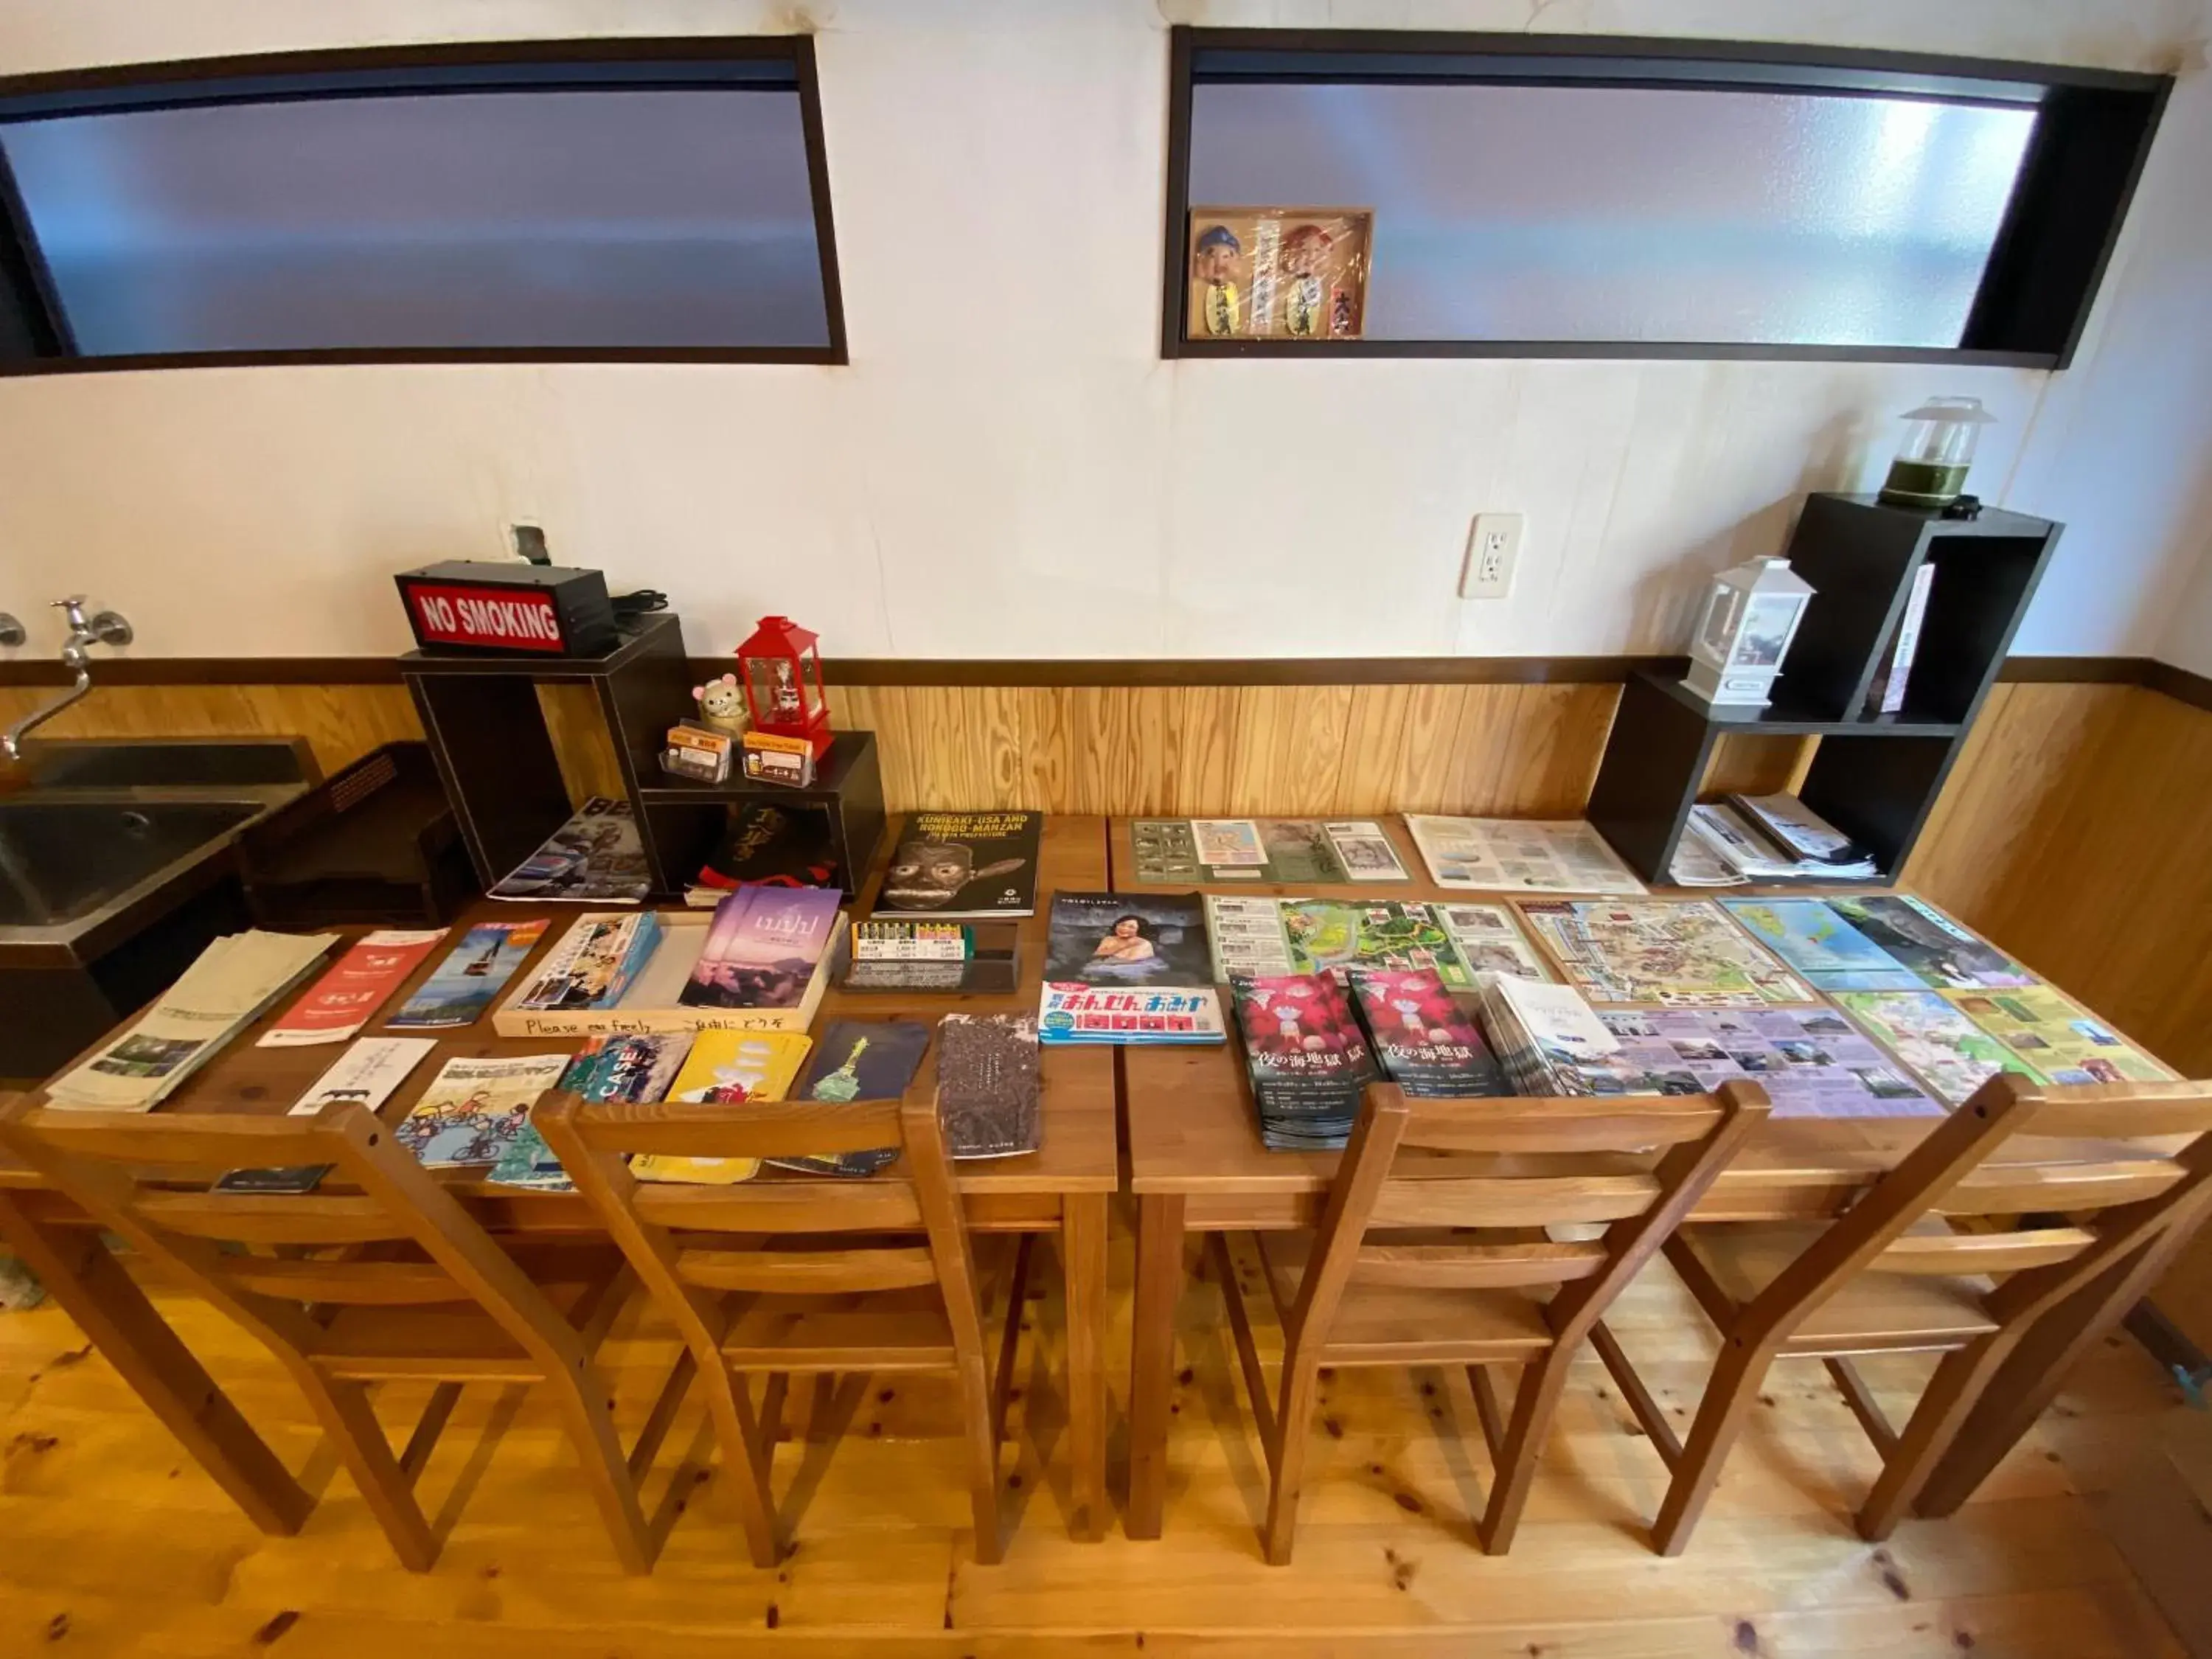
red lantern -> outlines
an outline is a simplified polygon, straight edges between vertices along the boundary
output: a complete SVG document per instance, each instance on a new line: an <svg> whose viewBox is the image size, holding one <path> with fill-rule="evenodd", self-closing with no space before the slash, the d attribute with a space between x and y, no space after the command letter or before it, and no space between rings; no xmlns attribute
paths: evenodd
<svg viewBox="0 0 2212 1659"><path fill-rule="evenodd" d="M823 690L817 635L779 615L763 617L753 635L738 648L742 679L754 729L804 740L811 744L817 762L827 754L831 740L828 708Z"/></svg>

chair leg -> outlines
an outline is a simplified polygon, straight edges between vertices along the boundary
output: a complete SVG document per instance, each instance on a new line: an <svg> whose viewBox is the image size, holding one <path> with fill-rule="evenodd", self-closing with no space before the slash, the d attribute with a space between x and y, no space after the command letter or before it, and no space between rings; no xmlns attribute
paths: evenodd
<svg viewBox="0 0 2212 1659"><path fill-rule="evenodd" d="M999 1446L994 1434L995 1415L988 1377L980 1355L961 1361L959 1372L974 1525L975 1560L983 1565L996 1565L1003 1557L1002 1526L999 1500Z"/></svg>
<svg viewBox="0 0 2212 1659"><path fill-rule="evenodd" d="M1945 1355L1895 1445L1888 1449L1881 1474L1856 1521L1860 1535L1872 1542L1887 1539L1910 1510L1935 1468L1948 1451L1962 1425L1981 1400L1990 1380L2015 1346L2001 1333Z"/></svg>
<svg viewBox="0 0 2212 1659"><path fill-rule="evenodd" d="M1653 1547L1662 1555L1679 1555L1717 1484L1720 1469L1774 1357L1772 1346L1749 1345L1734 1337L1723 1350L1709 1380L1692 1431L1679 1460L1653 1531Z"/></svg>
<svg viewBox="0 0 2212 1659"><path fill-rule="evenodd" d="M298 1373L298 1379L366 1504L386 1534L402 1565L411 1571L428 1571L436 1560L441 1547L414 1498L408 1474L393 1453L371 1406L366 1383L331 1380L309 1369Z"/></svg>
<svg viewBox="0 0 2212 1659"><path fill-rule="evenodd" d="M782 1413L788 1390L789 1372L769 1373L763 1388L757 1431L763 1467L771 1471L775 1451L781 1437Z"/></svg>
<svg viewBox="0 0 2212 1659"><path fill-rule="evenodd" d="M724 1469L732 1486L750 1558L757 1567L775 1566L781 1554L769 1481L769 1470L747 1398L741 1384L717 1355L700 1366L700 1381L706 1390L710 1413L715 1425ZM781 1374L771 1377L769 1392L780 1408L781 1393L775 1386Z"/></svg>
<svg viewBox="0 0 2212 1659"><path fill-rule="evenodd" d="M576 1447L586 1486L599 1510L623 1571L640 1575L651 1572L654 1552L630 1466L616 1430L602 1382L588 1358L578 1358L574 1370L564 1370L547 1378Z"/></svg>
<svg viewBox="0 0 2212 1659"><path fill-rule="evenodd" d="M1285 1356L1279 1405L1276 1412L1274 1455L1271 1460L1273 1478L1263 1542L1266 1559L1273 1566L1290 1564L1297 1515L1318 1389L1318 1363L1294 1352Z"/></svg>
<svg viewBox="0 0 2212 1659"><path fill-rule="evenodd" d="M1005 1422L1007 1403L1017 1362L1029 1266L1035 1235L1020 1234L1010 1275L999 1355L992 1389L992 1433L994 1445L1006 1440Z"/></svg>
<svg viewBox="0 0 2212 1659"><path fill-rule="evenodd" d="M1504 1554L1510 1547L1533 1482L1533 1476L1568 1379L1571 1350L1557 1344L1533 1368L1525 1366L1516 1394L1510 1425L1496 1463L1490 1501L1476 1530L1486 1553Z"/></svg>

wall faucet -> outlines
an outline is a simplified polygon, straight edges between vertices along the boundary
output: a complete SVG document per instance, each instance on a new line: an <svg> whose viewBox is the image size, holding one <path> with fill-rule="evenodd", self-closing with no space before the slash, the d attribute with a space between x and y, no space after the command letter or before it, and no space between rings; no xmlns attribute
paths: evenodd
<svg viewBox="0 0 2212 1659"><path fill-rule="evenodd" d="M74 686L58 700L21 719L0 734L0 760L11 763L21 761L22 740L32 732L87 696L92 688L88 647L93 645L128 646L135 635L126 619L113 611L102 611L88 618L84 611L85 596L79 594L53 603L53 608L64 610L70 629L61 653L63 664L75 674Z"/></svg>

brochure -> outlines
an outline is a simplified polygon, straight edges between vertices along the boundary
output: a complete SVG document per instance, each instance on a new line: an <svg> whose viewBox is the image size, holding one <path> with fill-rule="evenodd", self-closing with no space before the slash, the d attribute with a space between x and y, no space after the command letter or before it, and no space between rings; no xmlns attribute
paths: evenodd
<svg viewBox="0 0 2212 1659"><path fill-rule="evenodd" d="M1920 988L1922 980L1855 927L1826 902L1811 898L1723 900L1725 909L1755 937L1822 992Z"/></svg>
<svg viewBox="0 0 2212 1659"><path fill-rule="evenodd" d="M660 942L661 930L658 913L646 911L623 915L587 915L576 921L541 963L514 1006L535 1011L602 1010L616 1006Z"/></svg>
<svg viewBox="0 0 2212 1659"><path fill-rule="evenodd" d="M1432 971L1451 989L1472 990L1475 978L1429 905L1421 903L1286 900L1280 906L1295 972L1306 973L1328 969L1340 974L1352 968Z"/></svg>
<svg viewBox="0 0 2212 1659"><path fill-rule="evenodd" d="M1384 830L1376 821L1282 818L1208 820L1140 818L1132 821L1131 837L1137 880L1149 884L1188 883L1314 885L1371 881L1403 881L1408 878Z"/></svg>
<svg viewBox="0 0 2212 1659"><path fill-rule="evenodd" d="M2063 1085L2172 1080L2176 1073L2131 1046L2078 1005L2050 986L2037 985L2001 991L1946 993L1947 999L1979 1028L1998 1040L2040 1081Z"/></svg>
<svg viewBox="0 0 2212 1659"><path fill-rule="evenodd" d="M1356 882L1397 882L1410 878L1382 824L1373 821L1331 821L1323 825L1329 841L1343 866L1346 878Z"/></svg>
<svg viewBox="0 0 2212 1659"><path fill-rule="evenodd" d="M1245 1061L1265 1146L1276 1150L1328 1150L1344 1146L1357 1115L1364 1089L1380 1074L1347 994L1334 975L1326 972L1286 975L1238 976L1231 983Z"/></svg>
<svg viewBox="0 0 2212 1659"><path fill-rule="evenodd" d="M717 1008L792 1008L804 1003L831 941L842 897L839 890L747 885L736 890L720 901L708 929L707 941L678 1000L686 1006Z"/></svg>
<svg viewBox="0 0 2212 1659"><path fill-rule="evenodd" d="M395 1132L395 1139L412 1152L424 1167L432 1169L496 1164L527 1125L529 1109L541 1095L557 1085L569 1061L565 1054L518 1057L449 1059Z"/></svg>
<svg viewBox="0 0 2212 1659"><path fill-rule="evenodd" d="M1620 1041L1621 1055L1651 1073L1659 1093L1711 1091L1731 1079L1748 1079L1765 1088L1777 1116L1863 1117L1942 1115L1942 1109L1887 1055L1839 1014L1830 1009L1702 1009L1601 1011L1597 1017Z"/></svg>
<svg viewBox="0 0 2212 1659"><path fill-rule="evenodd" d="M1992 946L1923 902L1907 895L1835 896L1826 901L1844 919L1900 965L1911 970L1923 984L1937 988L1980 989L2019 988L2036 984L2035 977Z"/></svg>
<svg viewBox="0 0 2212 1659"><path fill-rule="evenodd" d="M832 1020L816 1045L805 1073L793 1091L793 1098L835 1103L901 1098L919 1069L933 1030L927 1022L906 1019ZM875 1174L897 1159L896 1146L821 1157L775 1158L766 1160L772 1166L802 1172L858 1177Z"/></svg>
<svg viewBox="0 0 2212 1659"><path fill-rule="evenodd" d="M794 1033L711 1030L700 1032L669 1091L671 1101L717 1103L783 1100L812 1045L809 1037ZM640 1154L630 1160L630 1172L638 1180L723 1186L750 1179L757 1172L758 1160Z"/></svg>
<svg viewBox="0 0 2212 1659"><path fill-rule="evenodd" d="M302 1046L341 1042L356 1034L445 936L445 929L428 931L380 931L363 936L258 1042L261 1047Z"/></svg>
<svg viewBox="0 0 2212 1659"><path fill-rule="evenodd" d="M1593 826L1583 820L1544 821L1408 815L1405 821L1437 884L1449 888L1643 896L1647 889Z"/></svg>
<svg viewBox="0 0 2212 1659"><path fill-rule="evenodd" d="M1869 1034L1950 1106L1960 1104L1989 1078L2002 1069L2033 1076L2027 1065L1936 991L1838 992L1836 1000Z"/></svg>
<svg viewBox="0 0 2212 1659"><path fill-rule="evenodd" d="M1730 921L1712 901L1533 901L1520 907L1529 926L1574 984L1595 1004L1654 1003L1672 1006L1739 1006L1815 1001L1808 988Z"/></svg>
<svg viewBox="0 0 2212 1659"><path fill-rule="evenodd" d="M469 928L468 933L386 1024L390 1029L430 1029L472 1024L491 1004L545 933L549 923L541 919L519 923L481 923Z"/></svg>
<svg viewBox="0 0 2212 1659"><path fill-rule="evenodd" d="M1449 902L1430 907L1463 960L1479 980L1487 974L1504 973L1538 981L1551 981L1557 977L1528 943L1506 905Z"/></svg>
<svg viewBox="0 0 2212 1659"><path fill-rule="evenodd" d="M1465 1005L1430 970L1396 971L1353 969L1350 976L1356 1007L1384 1073L1411 1097L1456 1097L1504 1095L1509 1091L1503 1071Z"/></svg>
<svg viewBox="0 0 2212 1659"><path fill-rule="evenodd" d="M1035 1024L1026 1017L1008 1015L975 1016L951 1013L940 1020L938 1090L940 1118L949 1153L955 1159L992 1158L1033 1152L1041 1146L1042 1129L1038 1036Z"/></svg>
<svg viewBox="0 0 2212 1659"><path fill-rule="evenodd" d="M1205 906L1197 894L1170 895L1057 893L1050 908L1048 957L1042 976L1048 983L1123 987L1212 986Z"/></svg>
<svg viewBox="0 0 2212 1659"><path fill-rule="evenodd" d="M694 1038L688 1034L594 1036L568 1066L559 1085L587 1103L664 1101ZM545 1190L572 1190L573 1182L537 1129L526 1121L486 1178L493 1183Z"/></svg>
<svg viewBox="0 0 2212 1659"><path fill-rule="evenodd" d="M522 864L489 890L489 897L521 902L641 902L650 890L652 880L629 801L592 796Z"/></svg>

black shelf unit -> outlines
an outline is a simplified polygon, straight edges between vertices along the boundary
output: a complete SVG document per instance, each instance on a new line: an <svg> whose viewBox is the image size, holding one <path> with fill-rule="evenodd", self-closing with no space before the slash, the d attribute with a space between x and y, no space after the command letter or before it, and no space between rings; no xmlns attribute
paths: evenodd
<svg viewBox="0 0 2212 1659"><path fill-rule="evenodd" d="M1808 497L1786 553L1794 570L1815 588L1769 708L1739 711L1709 707L1670 678L1640 670L1626 685L1589 805L1588 817L1648 881L1664 882L1718 740L1729 732L1816 737L1820 744L1799 793L1805 805L1873 852L1887 885L1902 868L1996 674L2063 528L2049 521L1991 508L1972 520L1884 505L1873 496L1820 494ZM1860 712L1922 564L1935 568L1902 712L1870 717Z"/></svg>
<svg viewBox="0 0 2212 1659"><path fill-rule="evenodd" d="M675 886L681 888L709 852L732 807L752 800L824 814L829 828L830 848L847 902L856 902L885 828L879 757L872 731L835 732L828 752L817 763L815 782L802 789L754 781L737 773L723 782L708 783L660 774L637 792L641 819L652 823L654 843L672 850L690 849Z"/></svg>

